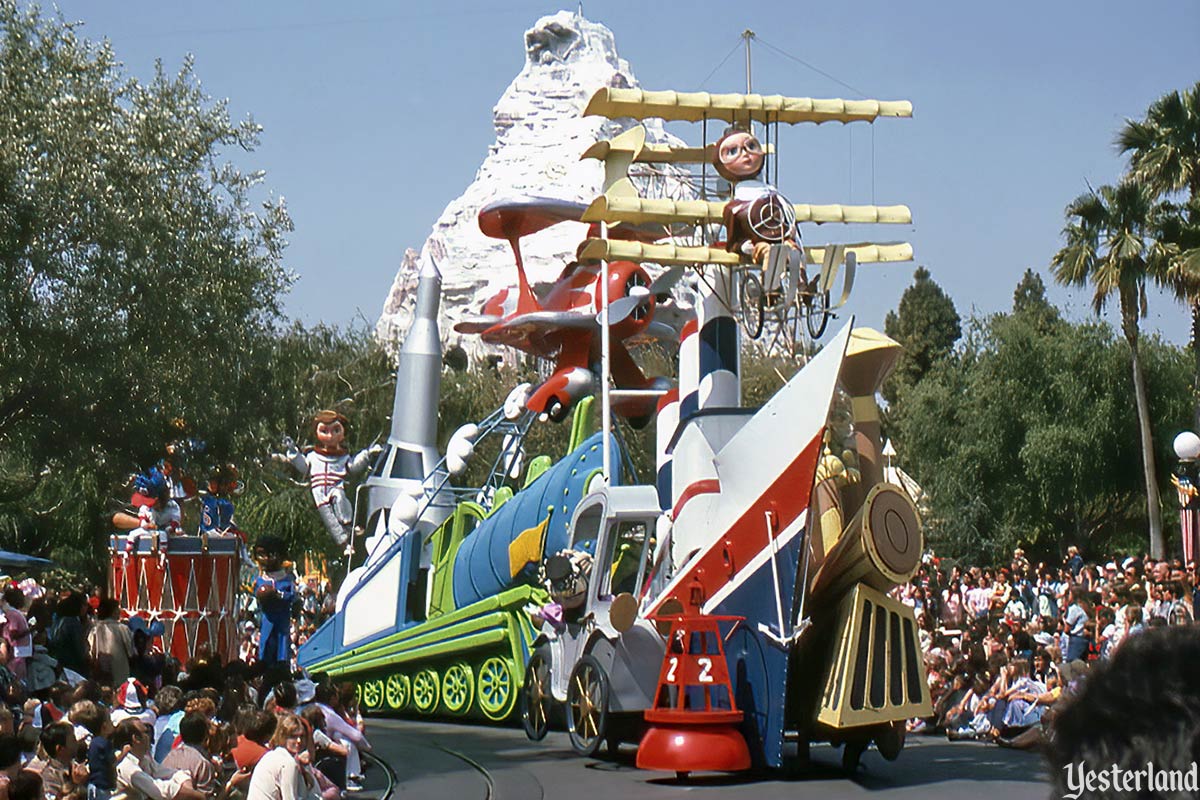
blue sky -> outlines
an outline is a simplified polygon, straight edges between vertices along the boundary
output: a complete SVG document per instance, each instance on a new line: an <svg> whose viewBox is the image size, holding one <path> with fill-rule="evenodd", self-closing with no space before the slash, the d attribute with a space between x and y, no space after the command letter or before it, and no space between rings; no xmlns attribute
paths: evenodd
<svg viewBox="0 0 1200 800"><path fill-rule="evenodd" d="M754 90L802 96L910 99L915 118L849 126L800 126L782 133L780 187L794 202L907 203L914 212L912 228L875 230L876 238L909 239L917 251L915 264L862 267L851 305L862 323L880 326L919 264L928 267L964 315L1007 309L1015 283L1027 266L1044 271L1059 242L1063 207L1089 186L1115 181L1124 167L1111 142L1123 118L1139 116L1160 94L1200 81L1200 5L1190 0L1114 2L901 3L866 0L853 4L588 1L583 13L613 29L620 52L645 88L741 92L745 81L740 51L715 70L749 27L763 39L753 50ZM303 322L375 322L405 248L420 246L441 209L467 186L494 139L490 109L523 65L523 33L538 17L575 4L446 0L436 6L376 1L349 3L208 0L202 3L69 1L58 4L66 19L84 22L83 36L110 39L130 74L147 78L157 58L172 72L190 52L206 92L265 126L262 147L238 163L267 171L266 186L287 199L296 226L285 260L299 278L286 307ZM1149 325L1177 343L1187 339L1188 312L1164 297L1152 297ZM1078 319L1089 313L1087 295L1054 288L1050 295ZM845 237L846 233L808 228L806 241ZM697 142L695 126L675 131Z"/></svg>

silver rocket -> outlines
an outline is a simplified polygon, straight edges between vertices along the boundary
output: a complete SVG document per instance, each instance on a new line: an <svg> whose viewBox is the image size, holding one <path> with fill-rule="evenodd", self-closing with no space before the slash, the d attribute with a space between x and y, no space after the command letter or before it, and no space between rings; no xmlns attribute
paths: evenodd
<svg viewBox="0 0 1200 800"><path fill-rule="evenodd" d="M418 496L418 503L427 510L421 514L419 527L431 529L444 520L453 504L443 512L434 491L445 481L438 469L440 458L436 444L442 361L441 343L437 321L441 294L441 275L432 258L426 254L418 278L416 306L413 319L399 353L390 433L384 449L362 486L362 491L366 492L366 515L359 517L366 520L368 534L376 534L386 522L387 513L400 495Z"/></svg>

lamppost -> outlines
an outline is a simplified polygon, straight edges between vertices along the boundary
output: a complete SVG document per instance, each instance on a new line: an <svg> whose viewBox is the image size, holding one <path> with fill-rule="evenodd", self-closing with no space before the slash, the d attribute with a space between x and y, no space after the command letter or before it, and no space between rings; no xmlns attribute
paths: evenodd
<svg viewBox="0 0 1200 800"><path fill-rule="evenodd" d="M1185 564L1195 561L1200 550L1200 462L1200 436L1190 431L1184 431L1175 438L1173 445L1176 455L1179 460L1172 481L1177 490L1180 508L1180 520Z"/></svg>

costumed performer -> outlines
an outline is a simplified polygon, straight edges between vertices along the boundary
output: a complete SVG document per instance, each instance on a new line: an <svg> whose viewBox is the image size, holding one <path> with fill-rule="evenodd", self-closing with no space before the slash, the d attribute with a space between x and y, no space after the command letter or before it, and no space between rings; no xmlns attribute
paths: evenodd
<svg viewBox="0 0 1200 800"><path fill-rule="evenodd" d="M129 531L123 556L127 557L136 550L138 539L142 536L151 536L156 554L165 551L169 535L181 534L181 514L179 506L170 496L170 487L163 473L157 468L152 468L146 472L134 477L134 492L130 503L136 510L136 514L123 511L113 515L113 523L116 528Z"/></svg>
<svg viewBox="0 0 1200 800"><path fill-rule="evenodd" d="M239 472L233 464L225 464L213 468L210 472L207 485L207 492L202 495L202 503L200 529L201 534L218 535L236 535L245 540L245 535L238 527L234 517L234 504L230 498L240 494L244 488L239 479Z"/></svg>
<svg viewBox="0 0 1200 800"><path fill-rule="evenodd" d="M296 577L289 565L283 561L283 543L277 536L261 536L254 545L255 559L261 569L253 584L253 592L259 608L259 636L258 659L266 666L277 664L289 665L291 660L291 615L292 605L296 597Z"/></svg>

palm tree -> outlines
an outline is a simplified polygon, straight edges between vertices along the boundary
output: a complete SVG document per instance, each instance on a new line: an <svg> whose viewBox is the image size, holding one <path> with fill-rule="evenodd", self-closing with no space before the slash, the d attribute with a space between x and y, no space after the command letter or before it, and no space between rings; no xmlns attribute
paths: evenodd
<svg viewBox="0 0 1200 800"><path fill-rule="evenodd" d="M1164 194L1186 190L1192 198L1200 197L1200 81L1194 87L1184 92L1174 91L1160 98L1150 106L1143 121L1127 120L1117 136L1116 144L1120 151L1130 155L1130 164L1133 176L1146 184L1157 193Z"/></svg>
<svg viewBox="0 0 1200 800"><path fill-rule="evenodd" d="M1194 393L1194 423L1200 430L1200 291L1188 275L1200 270L1200 82L1188 90L1171 92L1158 99L1148 108L1144 120L1126 120L1115 141L1119 151L1129 155L1131 175L1162 197L1179 192L1188 193L1186 213L1181 213L1174 230L1166 233L1180 247L1180 262L1175 266L1180 278L1171 282L1171 287L1178 298L1192 306L1191 345L1195 362Z"/></svg>
<svg viewBox="0 0 1200 800"><path fill-rule="evenodd" d="M1062 231L1067 244L1053 256L1051 269L1056 281L1063 285L1092 286L1094 311L1099 314L1113 295L1118 299L1122 332L1129 346L1140 435L1150 532L1150 553L1160 559L1166 551L1146 389L1139 353L1140 320L1146 315L1146 282L1166 284L1170 281L1171 266L1178 252L1172 245L1163 243L1156 235L1170 209L1143 183L1127 180L1115 186L1103 186L1079 197L1066 208L1067 224Z"/></svg>

